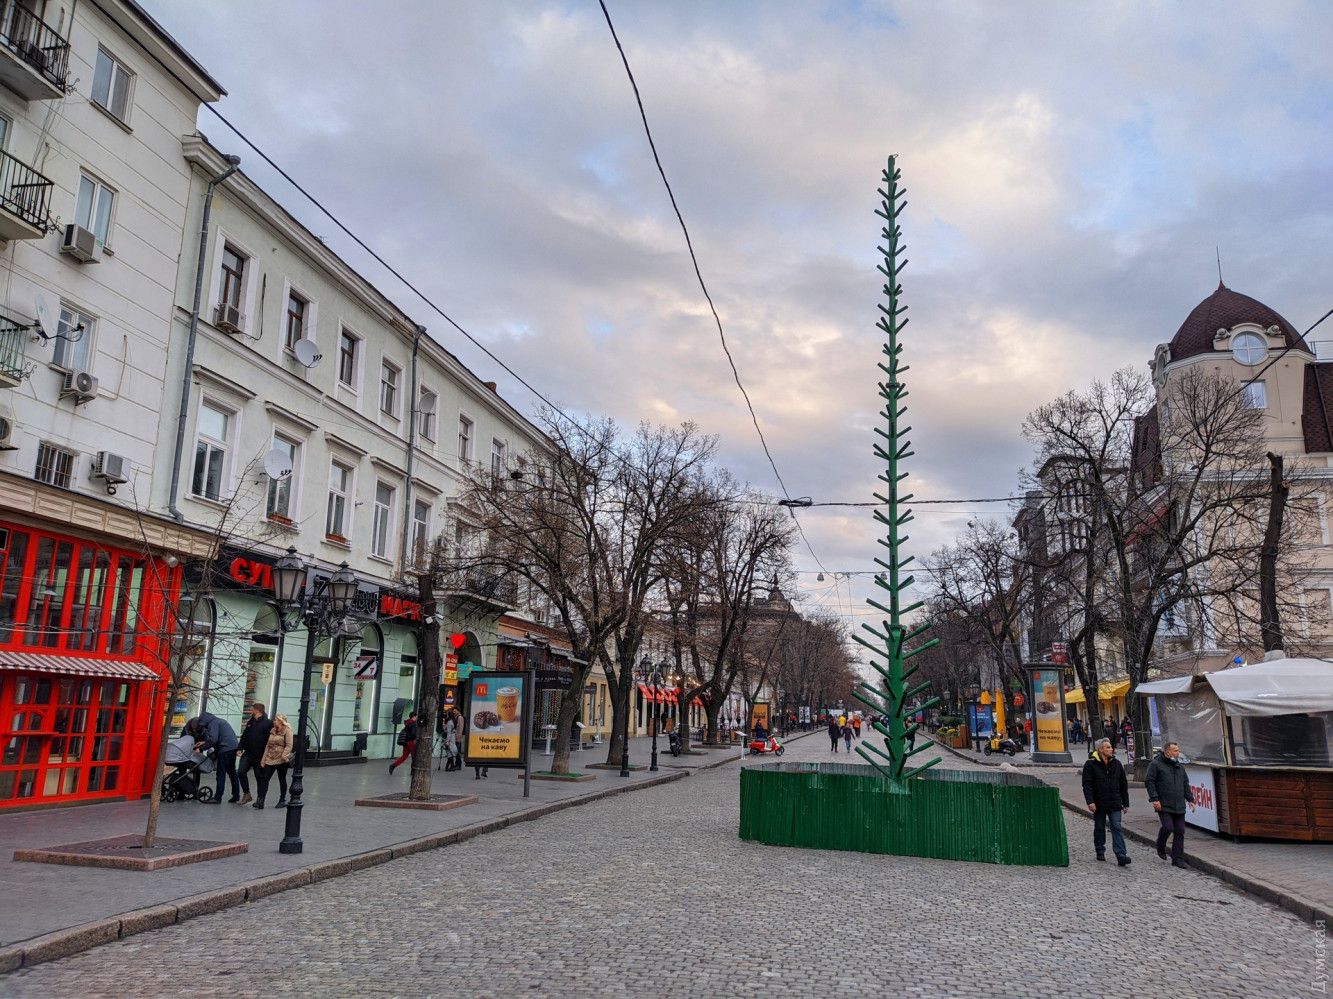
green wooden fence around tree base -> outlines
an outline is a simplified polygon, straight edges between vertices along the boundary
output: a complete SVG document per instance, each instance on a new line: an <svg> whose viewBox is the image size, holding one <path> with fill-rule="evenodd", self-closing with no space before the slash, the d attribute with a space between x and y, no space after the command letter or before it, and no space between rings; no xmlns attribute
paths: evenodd
<svg viewBox="0 0 1333 999"><path fill-rule="evenodd" d="M833 763L778 763L746 768L741 775L740 838L772 845L844 850L1014 865L1068 866L1067 839L1059 791L1026 774L997 771L963 771L932 769L912 779L890 780L869 766Z"/></svg>

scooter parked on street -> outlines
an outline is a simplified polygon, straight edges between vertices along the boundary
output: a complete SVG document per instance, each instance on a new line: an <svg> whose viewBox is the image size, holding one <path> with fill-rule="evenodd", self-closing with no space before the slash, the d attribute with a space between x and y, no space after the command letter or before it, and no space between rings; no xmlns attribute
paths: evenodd
<svg viewBox="0 0 1333 999"><path fill-rule="evenodd" d="M775 737L770 735L764 738L752 740L749 744L749 751L750 755L758 755L770 753L780 756L785 752L785 748L779 743Z"/></svg>
<svg viewBox="0 0 1333 999"><path fill-rule="evenodd" d="M992 737L983 748L984 755L989 756L994 752L1001 752L1008 756L1013 757L1021 748L1016 740L1007 736L1003 738Z"/></svg>

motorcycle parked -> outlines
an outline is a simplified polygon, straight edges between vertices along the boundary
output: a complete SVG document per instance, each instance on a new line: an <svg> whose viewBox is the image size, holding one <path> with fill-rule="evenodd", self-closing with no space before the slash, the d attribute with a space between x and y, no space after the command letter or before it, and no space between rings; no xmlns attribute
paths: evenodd
<svg viewBox="0 0 1333 999"><path fill-rule="evenodd" d="M780 756L785 752L785 748L780 744L776 738L770 735L764 738L752 740L749 744L749 751L750 755L758 755L770 753Z"/></svg>
<svg viewBox="0 0 1333 999"><path fill-rule="evenodd" d="M677 731L673 730L667 733L670 753L674 757L678 757L682 751L681 739Z"/></svg>
<svg viewBox="0 0 1333 999"><path fill-rule="evenodd" d="M1000 752L1012 758L1021 748L1015 739L1007 736L1003 738L994 737L983 748L984 755L989 756L994 752Z"/></svg>

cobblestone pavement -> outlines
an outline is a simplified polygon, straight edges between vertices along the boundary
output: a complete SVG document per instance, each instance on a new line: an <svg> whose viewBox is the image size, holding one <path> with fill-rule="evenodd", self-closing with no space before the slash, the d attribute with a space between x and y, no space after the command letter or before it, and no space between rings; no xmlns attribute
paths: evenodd
<svg viewBox="0 0 1333 999"><path fill-rule="evenodd" d="M120 942L0 978L2 996L400 996L423 997L596 996L767 997L847 995L1079 997L1113 995L1292 998L1316 993L1317 929L1203 875L1169 868L1146 849L1131 847L1135 863L1127 869L1093 861L1088 820L1067 815L1073 858L1068 869L1023 868L758 846L737 839L737 767L733 764L666 786L612 799ZM833 759L826 742L810 738L793 744L786 759Z"/></svg>

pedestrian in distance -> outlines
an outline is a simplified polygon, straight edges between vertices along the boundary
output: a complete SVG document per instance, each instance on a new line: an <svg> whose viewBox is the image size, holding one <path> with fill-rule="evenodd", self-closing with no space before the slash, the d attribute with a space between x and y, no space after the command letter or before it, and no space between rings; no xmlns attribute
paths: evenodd
<svg viewBox="0 0 1333 999"><path fill-rule="evenodd" d="M1165 861L1167 838L1171 837L1171 863L1176 868L1188 868L1184 861L1185 808L1194 809L1195 801L1186 770L1179 760L1179 745L1168 741L1149 765L1145 778L1145 787L1153 807L1158 813L1161 826L1156 841L1157 855Z"/></svg>
<svg viewBox="0 0 1333 999"><path fill-rule="evenodd" d="M1113 850L1121 867L1127 866L1132 862L1128 855L1122 828L1123 815L1128 812L1129 800L1127 776L1121 763L1114 755L1113 742L1108 738L1104 738L1097 744L1097 753L1084 764L1082 775L1082 785L1086 803L1094 818L1094 844L1097 860L1105 861L1106 825L1110 825Z"/></svg>
<svg viewBox="0 0 1333 999"><path fill-rule="evenodd" d="M462 764L459 752L459 733L461 725L461 718L456 709L451 709L446 716L444 728L445 749L447 758L445 765L446 772L453 771L460 769Z"/></svg>
<svg viewBox="0 0 1333 999"><path fill-rule="evenodd" d="M389 772L391 776L396 768L413 755L418 734L419 728L417 720L417 713L414 709L409 714L397 736L397 744L404 749L402 754L393 762L389 766Z"/></svg>
<svg viewBox="0 0 1333 999"><path fill-rule="evenodd" d="M273 775L278 774L281 797L274 807L284 809L287 805L287 773L294 747L294 734L286 716L281 714L274 717L264 751L260 760L261 766L257 776L258 782L258 797L252 808L263 809L265 800Z"/></svg>
<svg viewBox="0 0 1333 999"><path fill-rule="evenodd" d="M238 773L242 796L239 804L247 804L254 800L250 792L248 774L253 772L256 782L256 790L258 791L263 758L273 723L265 714L265 707L262 703L254 702L251 707L251 712L243 724L239 740L241 756Z"/></svg>
<svg viewBox="0 0 1333 999"><path fill-rule="evenodd" d="M206 753L211 750L215 755L217 779L216 792L210 803L220 804L229 776L232 789L231 803L238 803L240 799L240 790L236 766L236 759L239 743L234 730L229 723L206 711L187 723L188 730L194 735L196 751Z"/></svg>
<svg viewBox="0 0 1333 999"><path fill-rule="evenodd" d="M846 751L850 754L853 732L852 724L848 723L842 726L843 736L845 743Z"/></svg>
<svg viewBox="0 0 1333 999"><path fill-rule="evenodd" d="M852 722L855 737L859 740L861 733L862 719L859 715L853 717Z"/></svg>
<svg viewBox="0 0 1333 999"><path fill-rule="evenodd" d="M827 728L828 733L831 743L831 749L835 754L838 750L838 746L841 736L841 728L836 718L830 715L828 719Z"/></svg>

